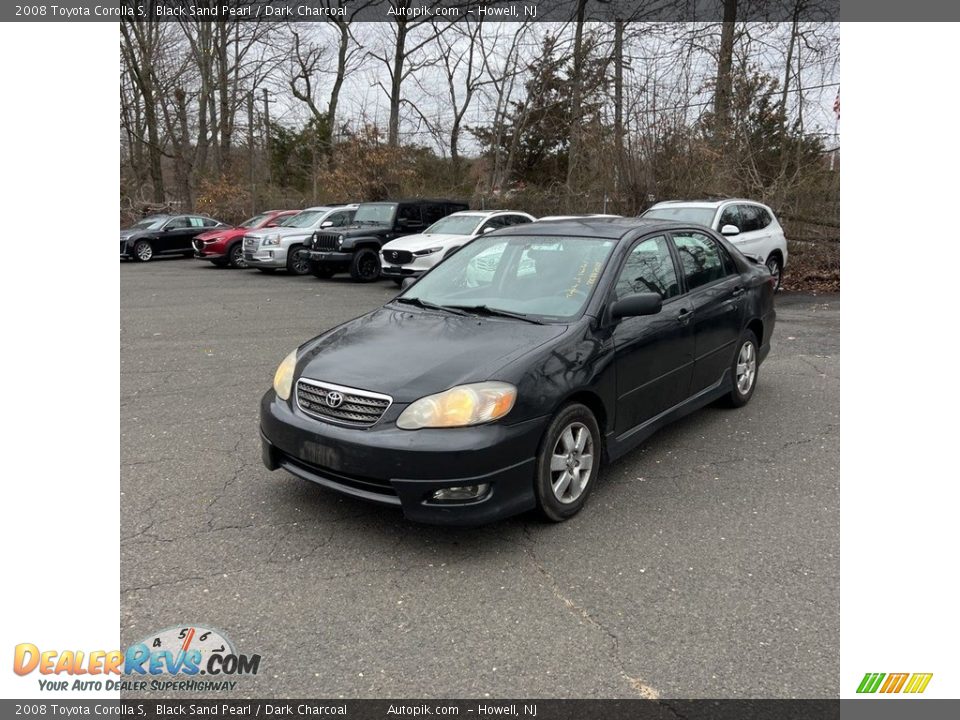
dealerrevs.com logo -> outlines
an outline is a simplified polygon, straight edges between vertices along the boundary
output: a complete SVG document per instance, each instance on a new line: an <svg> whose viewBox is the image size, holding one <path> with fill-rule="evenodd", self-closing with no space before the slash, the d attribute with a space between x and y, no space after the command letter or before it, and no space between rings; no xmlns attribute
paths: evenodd
<svg viewBox="0 0 960 720"><path fill-rule="evenodd" d="M871 693L892 694L902 693L909 694L918 694L923 693L933 676L933 673L866 673L856 691L858 693L873 694Z"/></svg>
<svg viewBox="0 0 960 720"><path fill-rule="evenodd" d="M20 643L14 649L14 672L22 677L37 672L42 676L38 681L41 690L59 691L72 690L113 690L130 691L161 690L204 691L233 691L238 684L234 677L256 675L260 669L261 655L238 653L228 638L219 631L197 625L175 626L152 634L122 651L42 650L32 643ZM60 679L64 676L74 676L72 680Z"/></svg>

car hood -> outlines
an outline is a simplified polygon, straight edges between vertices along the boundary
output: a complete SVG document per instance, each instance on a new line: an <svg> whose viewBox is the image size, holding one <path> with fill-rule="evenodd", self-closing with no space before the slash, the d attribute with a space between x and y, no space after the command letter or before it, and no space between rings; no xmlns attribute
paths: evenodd
<svg viewBox="0 0 960 720"><path fill-rule="evenodd" d="M455 234L426 233L401 237L391 241L383 246L382 250L399 250L414 251L439 246L444 247L449 243L453 241L464 242L471 236Z"/></svg>
<svg viewBox="0 0 960 720"><path fill-rule="evenodd" d="M306 228L278 227L272 228L265 228L249 232L245 235L253 238L262 239L266 236L272 236L277 235L281 237L302 236L311 236L316 229L312 227Z"/></svg>
<svg viewBox="0 0 960 720"><path fill-rule="evenodd" d="M213 240L224 239L232 236L238 233L242 233L244 229L238 228L222 228L217 230L207 231L202 233L197 236L197 239L206 241Z"/></svg>
<svg viewBox="0 0 960 720"><path fill-rule="evenodd" d="M299 362L297 376L390 395L397 402L405 403L459 384L495 379L497 371L523 355L563 334L568 328L564 325L536 325L519 321L483 318L416 309L408 310L386 306L346 323L307 343Z"/></svg>
<svg viewBox="0 0 960 720"><path fill-rule="evenodd" d="M128 229L120 231L120 240L126 240L138 235L144 234L149 231L141 229Z"/></svg>

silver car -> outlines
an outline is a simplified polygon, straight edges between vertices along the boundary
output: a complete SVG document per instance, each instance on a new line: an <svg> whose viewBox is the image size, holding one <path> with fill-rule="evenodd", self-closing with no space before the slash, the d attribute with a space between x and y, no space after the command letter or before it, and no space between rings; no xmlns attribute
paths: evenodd
<svg viewBox="0 0 960 720"><path fill-rule="evenodd" d="M358 205L353 204L338 206L320 206L308 208L284 221L280 226L245 234L243 241L243 256L248 266L268 273L280 269L286 269L289 274L304 275L310 271L308 260L302 252L315 231L322 228L347 226L351 223Z"/></svg>

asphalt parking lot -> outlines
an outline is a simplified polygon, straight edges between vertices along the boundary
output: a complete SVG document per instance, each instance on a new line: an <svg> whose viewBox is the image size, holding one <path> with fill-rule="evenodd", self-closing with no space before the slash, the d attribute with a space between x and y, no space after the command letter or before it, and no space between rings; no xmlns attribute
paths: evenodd
<svg viewBox="0 0 960 720"><path fill-rule="evenodd" d="M121 265L121 630L123 646L168 626L199 623L223 630L242 653L262 655L260 675L239 679L237 697L825 697L839 694L839 296L780 296L773 348L751 403L741 411L709 407L650 438L643 447L605 469L584 512L557 526L527 515L482 528L454 529L409 524L396 511L345 498L260 464L257 405L282 357L318 332L373 308L396 294L393 283L353 284L345 275L329 280L216 269L208 263L180 259Z"/></svg>

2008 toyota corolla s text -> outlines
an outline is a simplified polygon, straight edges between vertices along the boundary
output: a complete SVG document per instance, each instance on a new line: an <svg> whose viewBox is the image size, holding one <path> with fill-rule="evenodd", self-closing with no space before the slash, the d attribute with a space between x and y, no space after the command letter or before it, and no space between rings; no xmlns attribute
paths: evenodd
<svg viewBox="0 0 960 720"><path fill-rule="evenodd" d="M661 426L719 398L739 407L751 400L774 327L774 281L766 267L754 263L709 229L655 220L585 219L519 225L480 237L446 259L386 305L310 340L283 360L260 406L264 463L347 494L399 507L410 520L449 524L477 524L536 508L548 519L560 522L581 510L603 464L629 451Z"/></svg>

